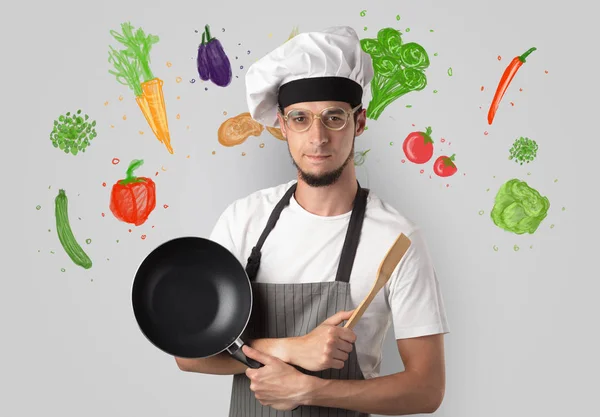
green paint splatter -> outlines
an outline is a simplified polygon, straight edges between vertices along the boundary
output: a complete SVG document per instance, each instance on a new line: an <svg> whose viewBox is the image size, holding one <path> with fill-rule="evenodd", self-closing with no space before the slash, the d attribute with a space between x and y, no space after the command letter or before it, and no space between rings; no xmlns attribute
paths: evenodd
<svg viewBox="0 0 600 417"><path fill-rule="evenodd" d="M434 30L432 29L430 29L430 32L434 32Z"/></svg>
<svg viewBox="0 0 600 417"><path fill-rule="evenodd" d="M390 146L393 146L393 142L390 142Z"/></svg>
<svg viewBox="0 0 600 417"><path fill-rule="evenodd" d="M55 254L55 252L54 251L50 251L51 254Z"/></svg>
<svg viewBox="0 0 600 417"><path fill-rule="evenodd" d="M434 56L438 56L438 55L437 51L435 54L434 52Z"/></svg>
<svg viewBox="0 0 600 417"><path fill-rule="evenodd" d="M556 226L553 224L551 224L550 227L552 229Z"/></svg>
<svg viewBox="0 0 600 417"><path fill-rule="evenodd" d="M65 268L61 268L61 272L65 272L67 270Z"/></svg>
<svg viewBox="0 0 600 417"><path fill-rule="evenodd" d="M401 17L399 16L401 15L396 15L396 20L399 21Z"/></svg>
<svg viewBox="0 0 600 417"><path fill-rule="evenodd" d="M360 16L363 17L367 16L366 15L366 11L368 10L363 10L360 12Z"/></svg>
<svg viewBox="0 0 600 417"><path fill-rule="evenodd" d="M89 238L87 240L86 238L86 243L89 244L93 241Z"/></svg>
<svg viewBox="0 0 600 417"><path fill-rule="evenodd" d="M494 251L496 251L497 252L499 248L495 245L493 247Z"/></svg>
<svg viewBox="0 0 600 417"><path fill-rule="evenodd" d="M513 251L518 251L520 250L519 246L515 244L513 248L515 250Z"/></svg>
<svg viewBox="0 0 600 417"><path fill-rule="evenodd" d="M555 179L554 181L555 183L558 182L558 179Z"/></svg>
<svg viewBox="0 0 600 417"><path fill-rule="evenodd" d="M36 208L36 210L40 210L41 209L41 205L37 205Z"/></svg>
<svg viewBox="0 0 600 417"><path fill-rule="evenodd" d="M408 104L407 103L406 108L412 108L412 105Z"/></svg>
<svg viewBox="0 0 600 417"><path fill-rule="evenodd" d="M511 179L501 186L495 198L495 203L490 215L491 218L496 225L504 230L518 234L528 233L533 234L537 229L542 221L546 218L550 203L547 197L541 196L539 192L533 188L529 187L527 183L518 179Z"/></svg>
<svg viewBox="0 0 600 417"><path fill-rule="evenodd" d="M483 215L484 214L484 210L480 210L479 213L479 215Z"/></svg>
<svg viewBox="0 0 600 417"><path fill-rule="evenodd" d="M119 240L116 240L116 243L119 243Z"/></svg>
<svg viewBox="0 0 600 417"><path fill-rule="evenodd" d="M486 192L489 192L490 190L490 188L488 188L487 187Z"/></svg>
<svg viewBox="0 0 600 417"><path fill-rule="evenodd" d="M365 31L369 30L368 29L365 25L364 30Z"/></svg>
<svg viewBox="0 0 600 417"><path fill-rule="evenodd" d="M406 28L405 32L406 30L406 32L410 32L410 28Z"/></svg>
<svg viewBox="0 0 600 417"><path fill-rule="evenodd" d="M448 70L448 75L451 76L453 75L453 71L452 67L449 67Z"/></svg>
<svg viewBox="0 0 600 417"><path fill-rule="evenodd" d="M368 130L368 126L365 126L364 130Z"/></svg>
<svg viewBox="0 0 600 417"><path fill-rule="evenodd" d="M562 211L565 211L567 209L564 207L562 207Z"/></svg>
<svg viewBox="0 0 600 417"><path fill-rule="evenodd" d="M436 93L438 93L438 90L433 90L434 95Z"/></svg>

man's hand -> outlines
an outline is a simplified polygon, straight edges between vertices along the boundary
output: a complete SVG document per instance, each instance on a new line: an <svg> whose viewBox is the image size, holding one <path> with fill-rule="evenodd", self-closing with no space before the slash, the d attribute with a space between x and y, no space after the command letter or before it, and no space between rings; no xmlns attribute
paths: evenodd
<svg viewBox="0 0 600 417"><path fill-rule="evenodd" d="M356 336L353 330L339 326L342 321L350 318L354 310L348 311L340 311L325 320L321 324L306 335L295 338L290 354L290 363L311 371L319 371L331 368L338 369L342 369L352 350L352 345L356 340Z"/></svg>
<svg viewBox="0 0 600 417"><path fill-rule="evenodd" d="M253 348L247 345L243 345L242 350L245 355L265 365L259 369L247 368L245 373L250 380L250 389L253 391L256 398L262 405L271 407L277 410L291 410L302 404L307 399L312 390L311 377L302 373L292 366L275 357L268 355Z"/></svg>

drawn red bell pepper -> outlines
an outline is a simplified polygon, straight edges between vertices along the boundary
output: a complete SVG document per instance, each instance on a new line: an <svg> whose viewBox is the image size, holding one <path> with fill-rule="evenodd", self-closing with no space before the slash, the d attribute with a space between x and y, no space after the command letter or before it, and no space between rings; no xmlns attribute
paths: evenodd
<svg viewBox="0 0 600 417"><path fill-rule="evenodd" d="M110 201L110 210L116 218L124 222L134 224L138 226L144 223L156 205L156 197L155 184L150 178L144 177L137 177L133 175L133 171L140 167L144 161L142 160L133 160L128 167L126 174L126 178L118 181L112 186Z"/></svg>

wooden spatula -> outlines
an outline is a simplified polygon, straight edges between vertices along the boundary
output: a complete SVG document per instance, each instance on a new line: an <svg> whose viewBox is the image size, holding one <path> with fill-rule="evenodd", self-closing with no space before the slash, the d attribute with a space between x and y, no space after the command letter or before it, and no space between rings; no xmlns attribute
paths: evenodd
<svg viewBox="0 0 600 417"><path fill-rule="evenodd" d="M379 291L386 284L394 270L410 246L411 240L402 233L401 233L386 254L379 267L376 280L372 288L369 293L361 303L355 310L344 326L346 328L353 328L365 311L375 296Z"/></svg>

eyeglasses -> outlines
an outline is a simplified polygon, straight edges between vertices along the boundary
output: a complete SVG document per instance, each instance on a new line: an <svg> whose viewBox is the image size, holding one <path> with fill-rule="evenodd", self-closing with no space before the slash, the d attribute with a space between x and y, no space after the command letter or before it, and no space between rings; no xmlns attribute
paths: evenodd
<svg viewBox="0 0 600 417"><path fill-rule="evenodd" d="M344 128L346 125L350 116L354 114L363 104L360 104L351 110L346 110L340 107L329 107L322 110L318 115L309 110L303 109L292 109L287 114L282 116L285 121L287 127L293 131L300 133L309 130L315 119L319 118L325 127L331 130L338 131Z"/></svg>

